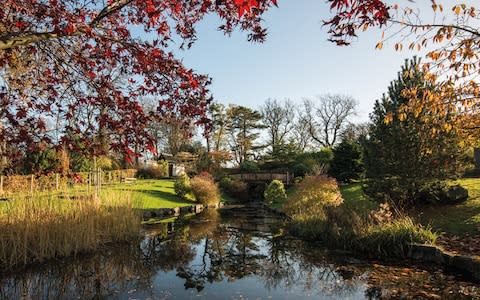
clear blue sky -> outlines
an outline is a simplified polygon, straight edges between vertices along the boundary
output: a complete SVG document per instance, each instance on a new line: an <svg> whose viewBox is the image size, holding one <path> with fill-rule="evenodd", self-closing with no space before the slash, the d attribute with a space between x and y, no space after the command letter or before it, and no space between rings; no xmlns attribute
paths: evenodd
<svg viewBox="0 0 480 300"><path fill-rule="evenodd" d="M366 121L375 101L386 91L390 81L394 79L405 59L413 56L416 52L405 51L395 52L391 43L382 50L374 50L375 46L381 36L381 30L371 30L361 34L358 40L348 47L339 47L327 41L327 28L322 28L322 20L328 18L329 12L327 4L320 0L279 0L279 8L273 7L264 17L269 34L265 43L259 44L247 42L245 33L235 32L230 38L215 30L221 22L212 15L198 25L198 40L190 50L177 51L178 57L182 57L186 66L194 69L199 73L208 73L213 79L211 90L216 101L227 104L232 103L239 104L257 109L266 98L289 98L299 103L302 98L327 93L339 93L353 96L359 103L356 122Z"/></svg>

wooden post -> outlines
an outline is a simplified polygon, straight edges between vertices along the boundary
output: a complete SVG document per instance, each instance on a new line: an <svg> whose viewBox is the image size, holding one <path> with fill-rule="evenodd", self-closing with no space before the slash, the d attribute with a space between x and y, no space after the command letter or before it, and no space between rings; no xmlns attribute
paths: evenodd
<svg viewBox="0 0 480 300"><path fill-rule="evenodd" d="M32 173L30 183L30 192L33 196L33 190L34 180L34 176Z"/></svg>
<svg viewBox="0 0 480 300"><path fill-rule="evenodd" d="M87 193L90 193L90 187L91 175L89 171L87 174Z"/></svg>
<svg viewBox="0 0 480 300"><path fill-rule="evenodd" d="M98 191L98 172L97 165L96 156L94 156L94 169L93 167L94 173L94 201L97 201Z"/></svg>
<svg viewBox="0 0 480 300"><path fill-rule="evenodd" d="M100 194L101 189L102 179L102 172L101 168L96 169L98 170L98 174L97 179L98 177L98 191Z"/></svg>
<svg viewBox="0 0 480 300"><path fill-rule="evenodd" d="M59 174L57 173L55 174L56 182L56 189L58 192L59 188Z"/></svg>
<svg viewBox="0 0 480 300"><path fill-rule="evenodd" d="M3 195L4 191L3 187L4 183L4 176L2 175L0 175L0 195Z"/></svg>

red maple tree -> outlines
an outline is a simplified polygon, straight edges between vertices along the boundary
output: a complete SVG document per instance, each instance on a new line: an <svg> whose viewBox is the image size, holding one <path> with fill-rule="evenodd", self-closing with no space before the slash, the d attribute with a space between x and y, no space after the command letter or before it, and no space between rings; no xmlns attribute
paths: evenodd
<svg viewBox="0 0 480 300"><path fill-rule="evenodd" d="M227 34L238 28L249 32L249 41L263 41L266 31L261 25L261 15L272 5L276 5L276 0L190 0L186 1L162 0L3 0L0 6L0 142L0 156L13 159L28 151L38 151L41 145L50 144L65 147L75 151L85 149L96 155L109 149L130 153L131 145L141 145L137 152L149 147L151 142L144 125L151 119L174 115L196 123L207 123L205 112L211 97L207 88L210 81L208 76L198 74L183 65L170 50L176 36L182 40L181 48L189 48L196 39L195 25L208 14L217 14L223 22L220 28ZM156 112L145 112L140 104L141 97L157 97L158 105Z"/></svg>

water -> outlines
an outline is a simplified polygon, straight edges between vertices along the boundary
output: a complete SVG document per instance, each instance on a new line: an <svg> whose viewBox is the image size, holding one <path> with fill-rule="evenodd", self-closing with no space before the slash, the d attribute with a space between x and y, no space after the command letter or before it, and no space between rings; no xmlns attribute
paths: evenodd
<svg viewBox="0 0 480 300"><path fill-rule="evenodd" d="M0 279L0 299L375 299L379 298L458 299L480 299L480 286L466 281L430 266L413 266L408 262L400 262L390 265L356 259L347 254L331 253L319 246L281 237L277 218L258 208L243 209L238 208L220 213L211 210L186 222L177 222L172 233L168 233L172 226L160 225L145 229L145 237L132 244L112 247L101 253L84 257L51 262L9 275L5 274Z"/></svg>

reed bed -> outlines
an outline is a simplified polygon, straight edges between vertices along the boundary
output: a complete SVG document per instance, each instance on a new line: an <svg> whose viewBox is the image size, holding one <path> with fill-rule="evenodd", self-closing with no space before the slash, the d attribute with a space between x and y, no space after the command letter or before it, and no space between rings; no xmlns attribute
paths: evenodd
<svg viewBox="0 0 480 300"><path fill-rule="evenodd" d="M7 203L3 204L0 210L0 270L7 270L37 262L42 262L48 259L76 255L81 253L94 251L109 243L127 241L139 235L140 218L133 208L131 192L117 190L103 191L95 200L93 195L82 193L77 195L72 193L31 196L17 196Z"/></svg>

